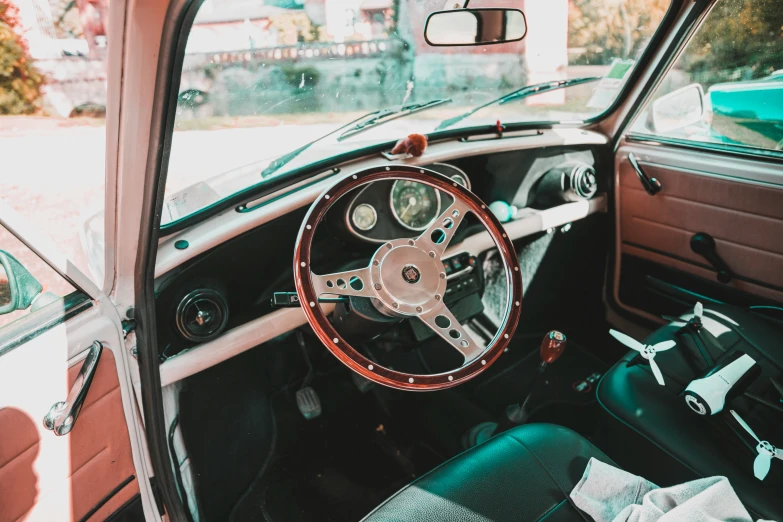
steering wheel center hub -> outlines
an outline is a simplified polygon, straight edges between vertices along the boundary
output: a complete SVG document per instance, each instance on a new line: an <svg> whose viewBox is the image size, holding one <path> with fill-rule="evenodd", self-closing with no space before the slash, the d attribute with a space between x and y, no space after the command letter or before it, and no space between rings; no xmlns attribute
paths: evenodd
<svg viewBox="0 0 783 522"><path fill-rule="evenodd" d="M421 277L421 273L419 269L414 265L407 265L403 267L402 274L404 280L410 284L414 284L419 282Z"/></svg>
<svg viewBox="0 0 783 522"><path fill-rule="evenodd" d="M389 242L381 246L374 256L371 265L371 274L372 282L378 298L391 313L409 316L421 315L439 304L446 290L446 278L440 257L416 244L415 240L403 238Z"/></svg>

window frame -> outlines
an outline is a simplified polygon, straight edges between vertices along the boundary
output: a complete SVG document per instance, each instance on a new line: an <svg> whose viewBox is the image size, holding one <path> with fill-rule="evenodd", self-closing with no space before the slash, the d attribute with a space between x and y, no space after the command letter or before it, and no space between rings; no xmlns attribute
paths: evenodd
<svg viewBox="0 0 783 522"><path fill-rule="evenodd" d="M653 97L658 90L661 84L670 73L691 42L706 22L715 6L722 0L712 0L708 8L704 10L684 40L679 45L653 84L649 85L649 89L644 99L640 99L635 109L629 117L623 131L623 137L626 142L651 144L678 148L687 150L707 152L739 158L770 160L783 160L783 150L775 150L737 144L689 140L681 138L663 136L651 133L647 134L633 130L654 101Z"/></svg>
<svg viewBox="0 0 783 522"><path fill-rule="evenodd" d="M79 289L70 294L34 312L29 313L0 328L0 357L23 345L86 310L90 309L94 304L93 300L86 294Z"/></svg>

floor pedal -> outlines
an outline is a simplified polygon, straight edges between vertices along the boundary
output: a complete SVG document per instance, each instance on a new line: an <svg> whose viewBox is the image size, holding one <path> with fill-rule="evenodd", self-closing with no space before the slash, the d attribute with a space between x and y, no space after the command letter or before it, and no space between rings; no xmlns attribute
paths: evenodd
<svg viewBox="0 0 783 522"><path fill-rule="evenodd" d="M296 394L296 403L299 410L305 419L310 420L314 419L320 416L322 412L322 408L320 399L317 393L313 388L308 386L297 391Z"/></svg>

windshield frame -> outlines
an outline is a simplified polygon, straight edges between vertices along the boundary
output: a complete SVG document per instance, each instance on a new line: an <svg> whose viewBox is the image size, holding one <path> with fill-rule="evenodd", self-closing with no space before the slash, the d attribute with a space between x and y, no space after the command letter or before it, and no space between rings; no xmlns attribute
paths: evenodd
<svg viewBox="0 0 783 522"><path fill-rule="evenodd" d="M166 26L170 30L164 30L158 62L157 92L168 94L156 96L153 118L153 128L150 136L152 149L156 138L164 145L160 151L157 166L152 153L148 158L148 167L158 170L158 198L164 198L176 114L177 102L188 37L199 9L205 0L173 0L166 14ZM387 141L360 148L320 160L266 179L261 179L256 183L183 217L163 225L159 221L153 225L161 238L178 232L228 209L274 193L305 180L312 175L334 169L342 163L382 152L393 146L396 141ZM593 126L612 116L617 109L624 104L655 54L665 42L666 35L677 19L685 0L671 0L666 12L614 100L606 109L592 117L582 120L504 122L505 132L562 127L571 128L585 128ZM487 124L433 132L428 134L430 142L460 138L496 132L496 125ZM610 136L610 141L614 141L615 136Z"/></svg>

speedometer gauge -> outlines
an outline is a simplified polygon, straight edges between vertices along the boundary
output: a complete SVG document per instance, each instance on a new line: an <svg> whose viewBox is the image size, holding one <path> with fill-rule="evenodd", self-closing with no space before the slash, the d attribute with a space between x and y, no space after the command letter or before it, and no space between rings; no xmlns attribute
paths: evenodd
<svg viewBox="0 0 783 522"><path fill-rule="evenodd" d="M399 180L394 183L391 192L391 209L394 216L401 225L411 230L417 231L424 230L440 214L440 195L438 191L427 185L407 180Z"/></svg>

